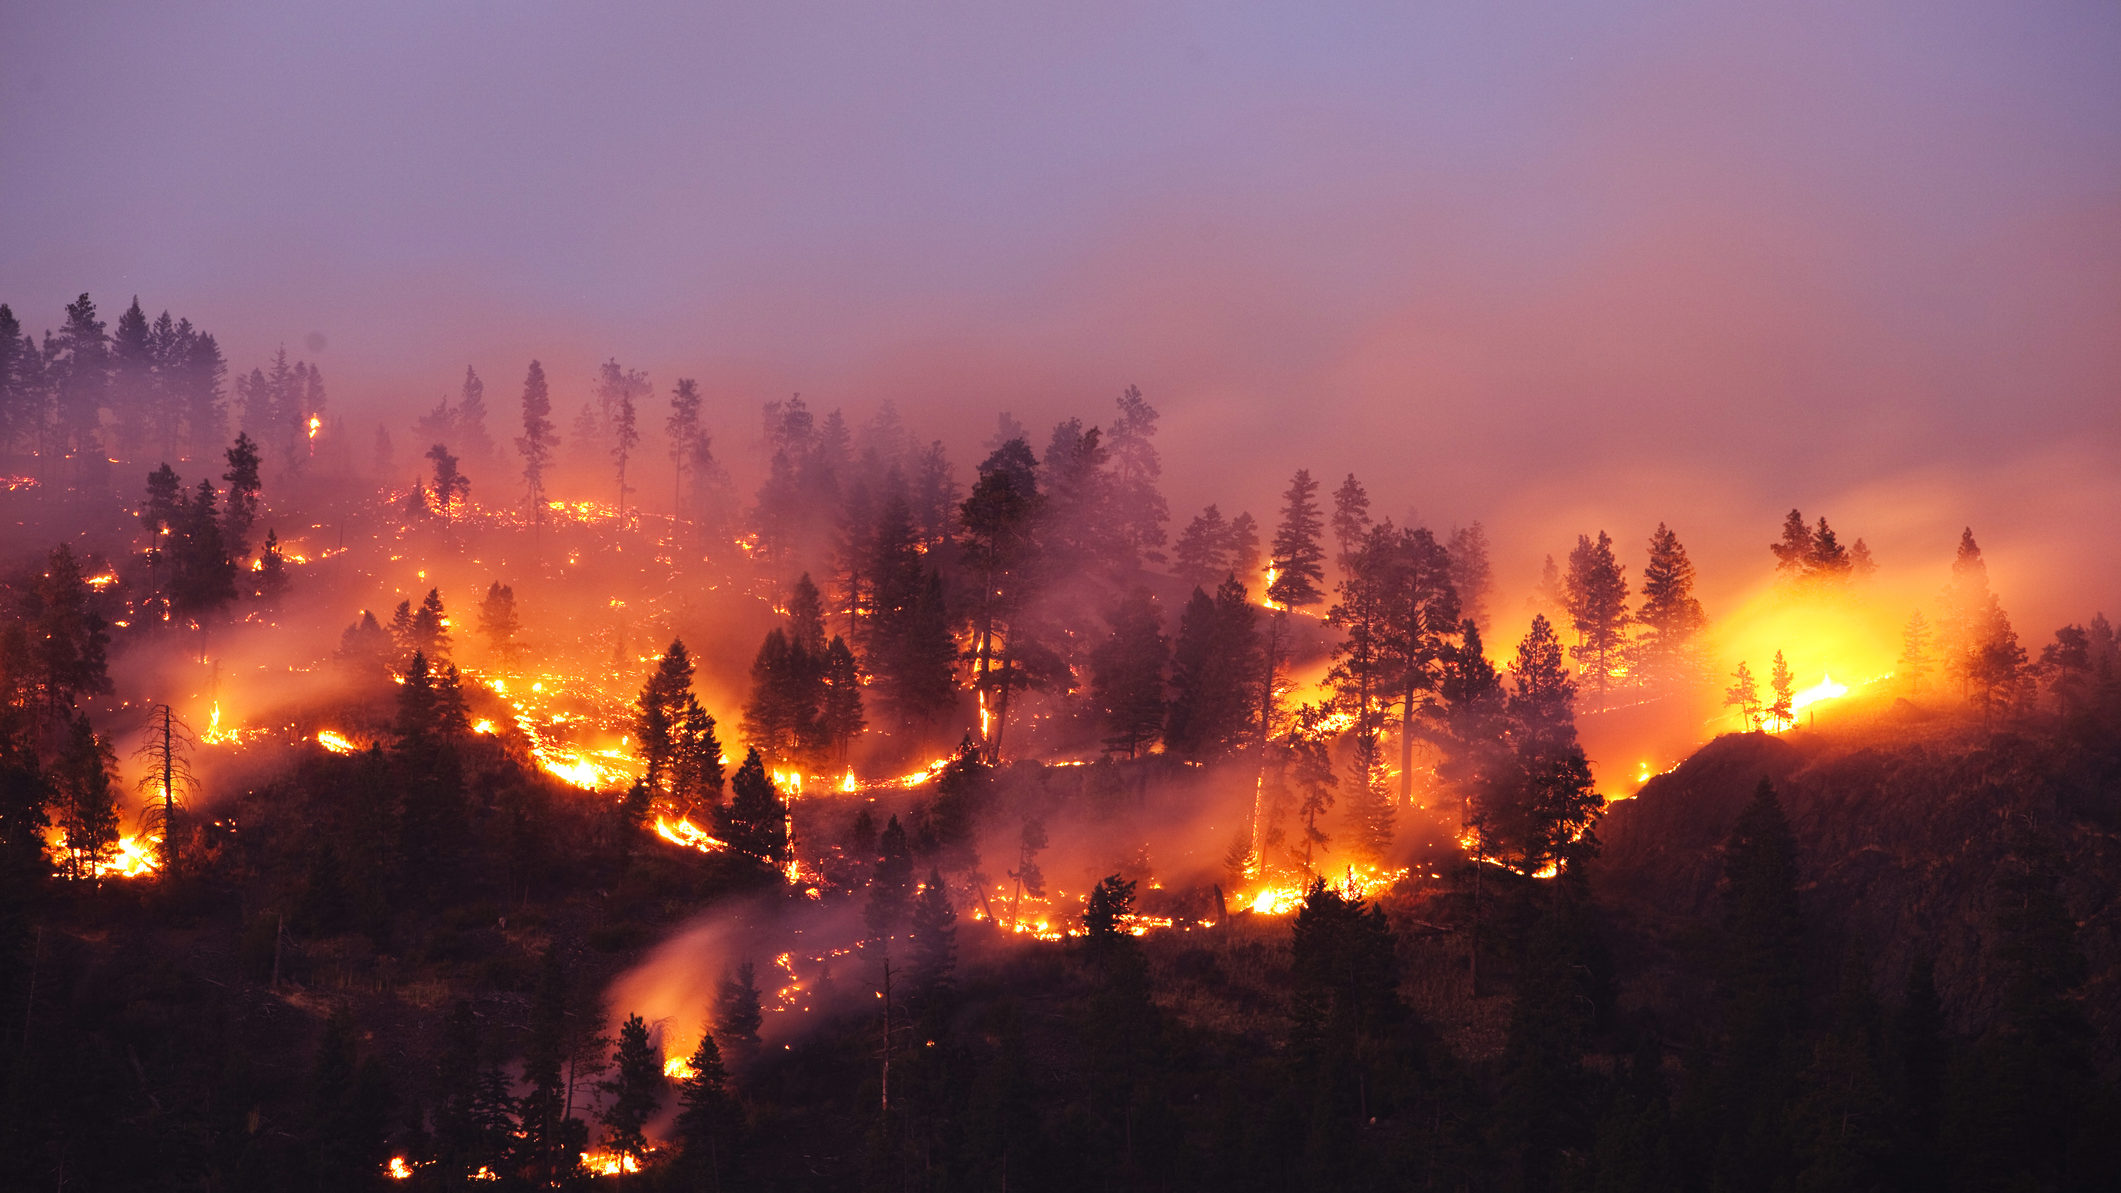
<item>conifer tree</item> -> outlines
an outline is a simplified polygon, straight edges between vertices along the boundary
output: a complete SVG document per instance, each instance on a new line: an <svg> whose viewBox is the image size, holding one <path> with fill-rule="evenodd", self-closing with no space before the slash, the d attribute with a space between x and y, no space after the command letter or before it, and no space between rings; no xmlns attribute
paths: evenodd
<svg viewBox="0 0 2121 1193"><path fill-rule="evenodd" d="M685 490L688 477L693 476L699 462L702 435L701 414L701 398L697 382L689 378L680 378L671 393L670 410L665 423L674 470L673 513L681 517L686 509Z"/></svg>
<svg viewBox="0 0 2121 1193"><path fill-rule="evenodd" d="M1353 557L1367 535L1371 525L1369 496L1352 471L1334 494L1334 512L1332 516L1332 530L1338 550L1336 565L1344 575L1349 571Z"/></svg>
<svg viewBox="0 0 2121 1193"><path fill-rule="evenodd" d="M1218 583L1230 570L1226 541L1228 532L1224 518L1216 505L1210 504L1187 524L1173 548L1173 571L1177 578L1188 584L1202 587Z"/></svg>
<svg viewBox="0 0 2121 1193"><path fill-rule="evenodd" d="M579 1167L579 1155L587 1137L582 1123L568 1114L570 1099L564 1068L570 1051L567 1024L569 993L567 975L556 945L546 947L532 1001L522 1055L522 1080L527 1089L520 1102L519 1164L540 1186L549 1186L572 1177Z"/></svg>
<svg viewBox="0 0 2121 1193"><path fill-rule="evenodd" d="M1733 682L1725 694L1724 705L1738 710L1744 731L1751 732L1761 728L1763 710L1758 685L1746 662L1741 661L1733 676Z"/></svg>
<svg viewBox="0 0 2121 1193"><path fill-rule="evenodd" d="M638 1165L647 1152L646 1125L659 1109L666 1089L660 1059L650 1043L647 1025L638 1014L630 1014L621 1026L613 1055L613 1076L600 1086L608 1099L598 1115L606 1128L606 1146Z"/></svg>
<svg viewBox="0 0 2121 1193"><path fill-rule="evenodd" d="M524 462L523 474L526 486L526 497L534 524L541 526L545 520L546 502L545 475L559 441L552 417L552 408L547 381L540 362L533 360L529 366L521 398L521 420L523 434L515 439L515 445Z"/></svg>
<svg viewBox="0 0 2121 1193"><path fill-rule="evenodd" d="M1787 728L1795 725L1794 688L1794 679L1785 661L1783 653L1778 650L1774 658L1771 671L1770 684L1774 697L1768 706L1765 716L1769 723Z"/></svg>
<svg viewBox="0 0 2121 1193"><path fill-rule="evenodd" d="M1485 623L1488 615L1487 603L1494 584L1488 537L1483 524L1476 520L1468 526L1454 530L1448 544L1451 583L1458 597L1462 617L1477 623Z"/></svg>
<svg viewBox="0 0 2121 1193"><path fill-rule="evenodd" d="M1021 899L1026 892L1038 899L1045 896L1043 873L1037 862L1037 856L1050 844L1042 819L1026 818L1020 827L1016 865L1006 872L1014 882L1010 906L1010 930L1015 931L1020 923Z"/></svg>
<svg viewBox="0 0 2121 1193"><path fill-rule="evenodd" d="M1163 735L1167 748L1188 759L1205 760L1232 752L1253 736L1251 698L1263 669L1255 613L1241 584L1227 579L1212 598L1197 588L1182 617L1172 653L1172 694Z"/></svg>
<svg viewBox="0 0 2121 1193"><path fill-rule="evenodd" d="M1793 508L1788 514L1783 525L1781 539L1768 547L1777 560L1776 569L1778 576L1790 579L1801 579L1807 575L1815 549L1812 532L1799 511Z"/></svg>
<svg viewBox="0 0 2121 1193"><path fill-rule="evenodd" d="M1320 544L1322 521L1316 497L1319 486L1306 469L1296 471L1285 494L1281 518L1273 541L1271 565L1275 578L1266 591L1268 600L1286 608L1305 609L1323 600L1323 550Z"/></svg>
<svg viewBox="0 0 2121 1193"><path fill-rule="evenodd" d="M469 479L460 471L458 458L450 452L444 443L434 443L425 456L433 465L432 508L442 516L445 524L452 518L459 504L467 500L471 485Z"/></svg>
<svg viewBox="0 0 2121 1193"><path fill-rule="evenodd" d="M860 678L853 655L841 636L835 635L827 646L822 664L822 694L819 702L818 725L827 748L837 766L845 768L853 739L860 735L865 726Z"/></svg>
<svg viewBox="0 0 2121 1193"><path fill-rule="evenodd" d="M737 1045L757 1045L763 1020L760 991L756 983L754 964L748 959L739 963L719 984L717 1026L721 1038Z"/></svg>
<svg viewBox="0 0 2121 1193"><path fill-rule="evenodd" d="M1157 430L1158 413L1135 386L1129 385L1116 401L1118 413L1106 442L1112 466L1111 506L1118 535L1135 559L1155 563L1163 562L1162 548L1167 539L1164 523L1168 520L1168 508L1158 488L1161 475L1160 457L1153 441ZM940 444L935 446L939 461Z"/></svg>
<svg viewBox="0 0 2121 1193"><path fill-rule="evenodd" d="M54 725L65 726L66 717L80 698L112 692L106 661L108 637L103 618L90 606L90 591L70 545L63 543L50 552L37 586L39 611L29 630L34 666L47 717Z"/></svg>
<svg viewBox="0 0 2121 1193"><path fill-rule="evenodd" d="M1106 729L1104 747L1108 753L1124 753L1129 759L1147 751L1160 737L1165 714L1165 675L1170 654L1170 641L1162 631L1162 613L1152 593L1138 586L1106 616L1112 631L1092 654L1092 690Z"/></svg>
<svg viewBox="0 0 2121 1193"><path fill-rule="evenodd" d="M676 794L677 781L676 768L694 676L694 666L682 640L674 639L643 687L636 703L634 722L637 751L643 763L645 784L652 796L668 798Z"/></svg>
<svg viewBox="0 0 2121 1193"><path fill-rule="evenodd" d="M237 564L225 548L216 509L216 496L210 482L202 479L184 509L183 526L174 554L172 574L172 598L178 612L200 620L236 599Z"/></svg>
<svg viewBox="0 0 2121 1193"><path fill-rule="evenodd" d="M100 421L109 386L109 347L106 326L97 316L97 307L86 292L66 307L66 319L57 337L46 336L47 367L55 382L57 426L62 451L76 456L101 451Z"/></svg>
<svg viewBox="0 0 2121 1193"><path fill-rule="evenodd" d="M1564 601L1579 643L1569 651L1583 669L1603 708L1614 679L1623 673L1625 633L1631 620L1626 605L1628 593L1624 569L1615 558L1610 537L1602 530L1595 541L1582 534L1571 553L1564 583Z"/></svg>
<svg viewBox="0 0 2121 1193"><path fill-rule="evenodd" d="M256 593L260 599L270 604L276 601L285 591L289 582L284 559L275 530L268 527L268 533L260 552Z"/></svg>
<svg viewBox="0 0 2121 1193"><path fill-rule="evenodd" d="M733 848L777 869L785 859L788 843L786 818L787 810L766 770L759 751L753 746L731 781L732 797L726 812L725 836Z"/></svg>
<svg viewBox="0 0 2121 1193"><path fill-rule="evenodd" d="M1040 567L1036 529L1044 503L1038 484L1036 458L1022 438L1012 438L1000 445L980 466L980 478L959 509L965 536L961 545L967 565L981 583L970 611L973 635L971 655L975 665L974 686L993 713L983 742L990 756L998 757L1007 723L1011 692L1032 682L1033 676L1019 667L1046 653L1022 617L1037 589Z"/></svg>
<svg viewBox="0 0 2121 1193"><path fill-rule="evenodd" d="M880 854L871 876L868 901L864 911L864 921L871 939L886 942L905 930L914 900L914 872L906 832L894 814L888 821L880 839Z"/></svg>
<svg viewBox="0 0 2121 1193"><path fill-rule="evenodd" d="M725 1186L735 1188L740 1110L727 1088L728 1074L712 1030L707 1030L687 1062L687 1074L679 1084L680 1109L676 1122L681 1166L689 1176L689 1186L707 1193L720 1193Z"/></svg>
<svg viewBox="0 0 2121 1193"><path fill-rule="evenodd" d="M1428 529L1420 527L1401 532L1382 581L1385 586L1383 636L1379 644L1383 694L1400 705L1400 802L1411 802L1414 774L1413 751L1418 719L1438 688L1440 667L1461 624L1461 610L1450 579L1448 554Z"/></svg>
<svg viewBox="0 0 2121 1193"><path fill-rule="evenodd" d="M1631 672L1638 671L1645 682L1685 682L1698 678L1702 665L1697 642L1708 621L1700 603L1693 595L1695 570L1676 534L1661 522L1649 540L1649 559L1642 576L1642 604L1634 618L1644 633L1632 646Z"/></svg>
<svg viewBox="0 0 2121 1193"><path fill-rule="evenodd" d="M1246 579L1260 575L1263 564L1258 523L1248 512L1241 512L1229 521L1225 534L1225 555L1231 572Z"/></svg>
<svg viewBox="0 0 2121 1193"><path fill-rule="evenodd" d="M947 997L955 965L956 914L938 868L933 868L914 903L912 918L912 954L910 972L920 998L932 1006Z"/></svg>
<svg viewBox="0 0 2121 1193"><path fill-rule="evenodd" d="M115 757L109 745L95 732L85 714L69 717L67 737L52 772L59 802L56 824L63 833L67 875L77 879L97 876L116 854L119 837L119 814L113 783Z"/></svg>
<svg viewBox="0 0 2121 1193"><path fill-rule="evenodd" d="M472 367L467 366L452 427L455 442L468 460L479 468L493 463L494 445L486 425L487 410L484 400L484 384Z"/></svg>
<svg viewBox="0 0 2121 1193"><path fill-rule="evenodd" d="M1381 862L1388 856L1393 837L1395 811L1392 794L1389 790L1378 735L1373 729L1357 733L1350 776L1351 784L1346 804L1352 850L1356 855L1372 862Z"/></svg>
<svg viewBox="0 0 2121 1193"><path fill-rule="evenodd" d="M239 560L249 554L249 535L255 524L260 508L259 496L261 489L259 451L247 434L240 433L226 454L228 469L223 478L228 484L226 503L222 517L222 541L230 557Z"/></svg>
<svg viewBox="0 0 2121 1193"><path fill-rule="evenodd" d="M108 392L115 454L128 460L137 457L146 446L155 398L152 329L136 295L114 324L109 341L110 384Z"/></svg>
<svg viewBox="0 0 2121 1193"><path fill-rule="evenodd" d="M506 669L519 665L525 648L519 638L521 625L512 588L497 581L492 582L480 605L479 628L492 652Z"/></svg>

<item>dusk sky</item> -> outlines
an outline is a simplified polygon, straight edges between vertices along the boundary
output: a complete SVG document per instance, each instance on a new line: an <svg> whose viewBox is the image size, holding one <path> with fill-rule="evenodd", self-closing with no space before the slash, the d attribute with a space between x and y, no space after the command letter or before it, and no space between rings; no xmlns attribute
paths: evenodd
<svg viewBox="0 0 2121 1193"><path fill-rule="evenodd" d="M1098 421L1129 382L1160 407L1174 514L1214 499L1266 515L1289 470L1362 474L1385 512L1497 527L1508 581L1598 523L1633 545L1659 518L1751 533L1696 556L1760 567L1782 511L1796 504L1869 536L1886 565L1932 551L1939 568L1961 524L1974 522L1999 569L2079 551L2087 598L2121 584L2121 469L2121 9L2110 3L1432 5L1059 5L1043 16L990 6L425 3L14 4L0 21L0 292L40 334L83 289L113 318L133 294L211 329L243 371L282 344L321 363L338 412L402 426L476 364L504 417L530 357L544 360L570 413L601 359L703 381L725 437L755 435L757 402L792 392L861 417L887 397L969 469L996 407L1038 428L1067 413Z"/></svg>

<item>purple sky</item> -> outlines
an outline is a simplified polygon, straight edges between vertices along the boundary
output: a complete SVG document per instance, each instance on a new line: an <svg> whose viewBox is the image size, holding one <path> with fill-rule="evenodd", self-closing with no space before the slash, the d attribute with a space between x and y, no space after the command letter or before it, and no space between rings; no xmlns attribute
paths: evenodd
<svg viewBox="0 0 2121 1193"><path fill-rule="evenodd" d="M1174 509L1213 499L1265 515L1288 470L1363 474L1385 512L1488 521L1530 561L1599 523L1632 544L1656 522L1743 529L1746 567L1790 504L1822 510L1905 559L1971 520L2004 557L2058 558L2045 518L2085 545L2086 601L2121 586L2121 412L2121 9L2110 3L1292 5L1279 17L1217 4L924 5L411 3L15 4L0 19L0 297L40 331L84 288L113 315L133 293L215 330L245 369L281 343L322 363L337 407L403 416L477 365L504 413L531 355L544 359L569 411L603 357L706 385L727 436L749 437L758 400L794 391L861 416L887 396L970 459L996 407L1038 426L1066 412L1099 419L1130 380L1162 408Z"/></svg>

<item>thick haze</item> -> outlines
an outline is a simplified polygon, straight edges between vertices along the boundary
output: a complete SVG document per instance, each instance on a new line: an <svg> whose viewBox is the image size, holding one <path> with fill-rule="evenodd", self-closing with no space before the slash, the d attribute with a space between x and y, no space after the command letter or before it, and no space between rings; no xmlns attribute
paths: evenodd
<svg viewBox="0 0 2121 1193"><path fill-rule="evenodd" d="M1941 572L1959 525L1973 522L2029 638L2121 594L2121 401L2121 9L2109 3L1834 5L1302 5L1277 18L1215 5L1068 4L1042 16L984 6L420 4L12 5L0 20L0 294L40 333L84 289L113 317L133 293L217 332L233 366L248 370L280 343L321 363L338 412L373 411L400 427L476 365L504 424L529 357L548 363L565 426L599 360L703 379L724 443L749 444L758 401L793 391L861 417L887 396L969 467L998 407L1036 427L1066 412L1101 420L1129 381L1159 405L1174 519L1211 499L1263 516L1291 468L1363 475L1382 513L1490 523L1508 587L1583 529L1609 526L1638 570L1641 538L1664 518L1692 542L1712 591L1767 568L1764 544L1793 503L1871 541L1883 563ZM2030 593L2032 577L2067 562L2071 591Z"/></svg>

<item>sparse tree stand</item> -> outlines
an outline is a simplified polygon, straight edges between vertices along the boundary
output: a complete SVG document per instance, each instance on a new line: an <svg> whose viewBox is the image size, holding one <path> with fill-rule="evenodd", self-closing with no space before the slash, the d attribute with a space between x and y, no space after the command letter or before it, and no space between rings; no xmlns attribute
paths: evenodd
<svg viewBox="0 0 2121 1193"><path fill-rule="evenodd" d="M1320 484L1304 469L1297 470L1283 496L1283 508L1272 545L1271 578L1265 596L1274 613L1269 617L1260 687L1256 743L1262 778L1267 761L1267 746L1274 736L1278 673L1287 639L1289 611L1311 607L1323 599L1323 550L1320 539L1324 525L1322 513L1316 499ZM1265 783L1256 784L1253 831L1255 857L1261 866L1265 865L1260 840Z"/></svg>

